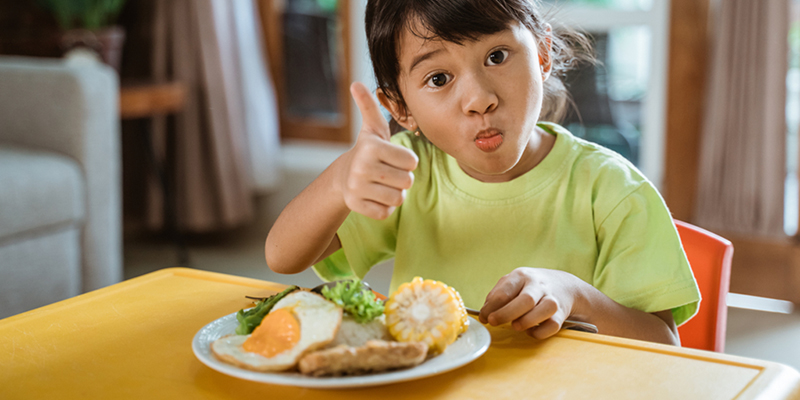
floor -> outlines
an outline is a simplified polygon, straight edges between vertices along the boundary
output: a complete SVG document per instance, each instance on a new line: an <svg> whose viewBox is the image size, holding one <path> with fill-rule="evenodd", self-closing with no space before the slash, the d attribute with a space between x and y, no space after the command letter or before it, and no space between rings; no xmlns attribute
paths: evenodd
<svg viewBox="0 0 800 400"><path fill-rule="evenodd" d="M318 284L320 280L311 270L295 275L280 275L269 270L264 260L263 245L271 222L268 217L262 216L251 226L229 232L207 236L187 238L190 263L193 268L310 287ZM796 310L791 314L783 314L729 307L726 346L726 353L736 355L779 362L800 370L800 313ZM126 237L124 245L125 278L127 279L163 268L175 266L177 258L174 245L162 237ZM377 291L387 293L391 274L391 263L386 263L373 268L365 279ZM260 210L275 208L263 199L259 205Z"/></svg>

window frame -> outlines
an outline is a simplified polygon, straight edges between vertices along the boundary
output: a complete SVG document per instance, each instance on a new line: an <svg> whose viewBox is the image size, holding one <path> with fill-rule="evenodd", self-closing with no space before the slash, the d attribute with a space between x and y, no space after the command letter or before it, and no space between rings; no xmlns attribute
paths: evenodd
<svg viewBox="0 0 800 400"><path fill-rule="evenodd" d="M642 121L639 166L644 175L649 178L660 191L663 186L665 163L665 140L667 107L667 87L670 13L670 0L654 1L650 10L625 10L577 4L557 4L554 18L560 23L574 29L590 32L608 32L613 29L632 26L644 26L650 29L650 42L651 46L648 76L648 85L646 94L642 101Z"/></svg>

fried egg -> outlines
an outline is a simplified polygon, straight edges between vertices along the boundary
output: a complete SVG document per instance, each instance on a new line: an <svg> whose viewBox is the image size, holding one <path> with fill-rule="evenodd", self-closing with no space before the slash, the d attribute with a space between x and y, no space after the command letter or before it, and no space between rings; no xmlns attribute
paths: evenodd
<svg viewBox="0 0 800 400"><path fill-rule="evenodd" d="M326 346L334 339L341 323L343 310L338 306L317 294L305 291L296 291L279 300L259 326L249 335L229 335L214 341L211 346L212 353L220 360L243 368L259 371L283 371L293 368L304 354Z"/></svg>

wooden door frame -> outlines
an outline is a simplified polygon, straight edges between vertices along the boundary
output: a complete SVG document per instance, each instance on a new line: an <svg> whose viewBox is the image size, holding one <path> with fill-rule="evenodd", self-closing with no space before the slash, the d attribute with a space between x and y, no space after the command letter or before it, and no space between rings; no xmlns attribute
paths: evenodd
<svg viewBox="0 0 800 400"><path fill-rule="evenodd" d="M352 139L351 105L349 91L349 86L352 79L352 70L350 54L351 42L350 0L339 0L337 14L340 36L335 39L341 45L336 48L339 52L334 58L340 62L336 69L341 72L337 82L337 94L341 117L335 120L317 120L310 118L301 118L290 116L282 105L286 104L286 85L283 65L280 61L283 57L283 32L282 15L285 8L285 1L279 0L259 0L258 5L262 26L266 54L268 55L270 72L275 85L278 101L280 121L280 133L281 139L301 139L350 144Z"/></svg>
<svg viewBox="0 0 800 400"><path fill-rule="evenodd" d="M673 215L678 220L691 221L694 211L699 163L700 135L702 129L706 79L710 46L708 34L710 10L710 0L671 0L667 102L665 171L662 192Z"/></svg>
<svg viewBox="0 0 800 400"><path fill-rule="evenodd" d="M697 192L703 112L706 99L706 87L711 45L709 31L712 12L712 0L671 0L668 87L666 130L665 178L662 192L674 218L690 222L693 220ZM796 238L789 237L769 239L724 232L716 232L734 243L734 252L730 290L737 293L784 299L800 304L800 246Z"/></svg>

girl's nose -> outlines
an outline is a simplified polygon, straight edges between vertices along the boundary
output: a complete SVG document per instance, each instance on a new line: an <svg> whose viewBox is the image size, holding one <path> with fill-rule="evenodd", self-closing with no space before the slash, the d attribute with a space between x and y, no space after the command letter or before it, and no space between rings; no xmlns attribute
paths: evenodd
<svg viewBox="0 0 800 400"><path fill-rule="evenodd" d="M462 106L463 112L468 115L475 114L481 115L493 111L497 106L499 102L496 92L488 78L478 74L463 78L466 83L463 87Z"/></svg>

